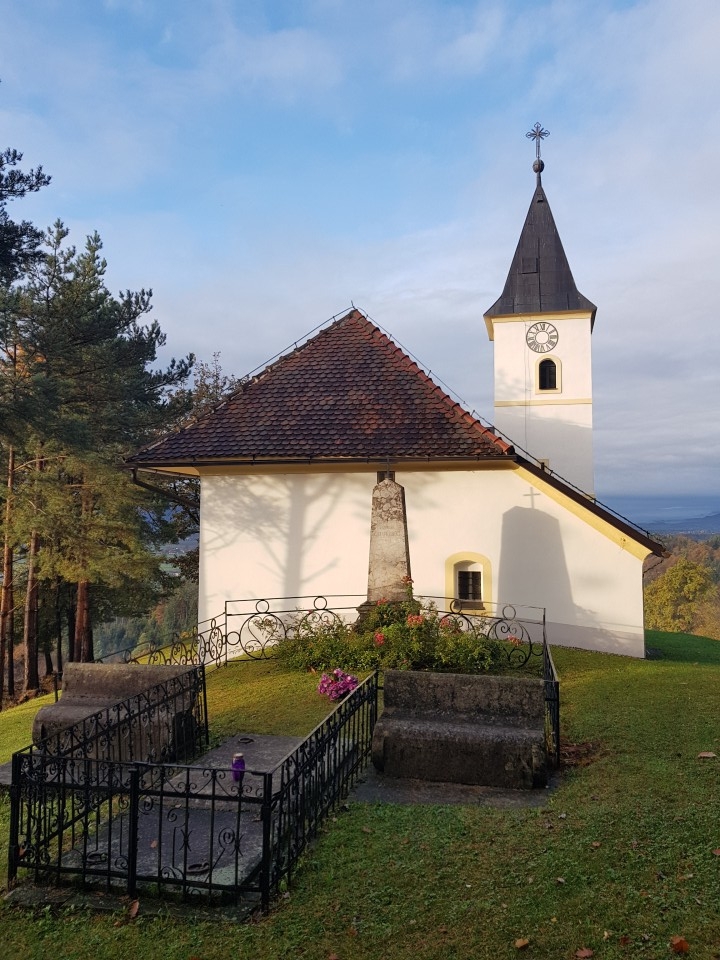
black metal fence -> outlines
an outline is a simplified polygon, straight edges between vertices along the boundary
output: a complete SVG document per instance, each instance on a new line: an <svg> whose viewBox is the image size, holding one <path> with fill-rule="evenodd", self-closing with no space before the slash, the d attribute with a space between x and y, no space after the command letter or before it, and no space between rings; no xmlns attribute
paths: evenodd
<svg viewBox="0 0 720 960"><path fill-rule="evenodd" d="M223 665L235 659L265 660L275 655L277 646L285 639L304 634L308 628L330 627L339 623L351 623L357 620L359 608L367 597L354 595L307 596L226 601L221 615L199 623L197 629L176 637L171 644L159 647L153 646L119 652L116 657L127 662ZM556 766L559 762L560 745L559 681L547 641L544 608L507 604L468 604L456 598L415 596L415 600L423 610L434 610L437 629L451 629L476 636L479 647L487 641L499 641L505 653L508 667L514 669L532 668L536 665L545 682L548 753Z"/></svg>
<svg viewBox="0 0 720 960"><path fill-rule="evenodd" d="M349 624L357 620L365 596L339 595L329 596L310 595L306 596L226 601L222 613L175 637L171 643L163 645L148 644L115 652L98 659L157 664L202 664L218 666L239 658L262 660L274 656L279 642L314 628L341 623ZM545 612L543 608L505 604L468 605L457 599L441 597L413 597L419 608L435 610L438 626L452 623L465 632L475 633L479 639L496 639L511 644L509 660L512 666L522 667L534 656L541 656L545 641Z"/></svg>
<svg viewBox="0 0 720 960"><path fill-rule="evenodd" d="M204 666L200 664L115 704L100 710L15 753L12 759L11 808L9 850L9 881L14 879L20 866L30 867L37 875L55 860L59 870L67 841L74 845L80 836L87 836L90 824L98 825L107 817L113 822L112 801L119 785L128 780L125 771L135 763L157 764L188 761L206 749L208 741L207 711Z"/></svg>
<svg viewBox="0 0 720 960"><path fill-rule="evenodd" d="M174 763L119 760L109 754L83 757L77 738L54 753L36 747L14 754L8 882L13 883L22 869L36 881L60 883L66 877L136 894L140 886L176 891L186 900L196 896L207 898L257 899L265 910L282 881L290 878L299 857L325 817L345 795L370 757L372 733L377 715L378 677L375 673L358 686L308 738L270 771L247 771L236 780L230 768L204 768Z"/></svg>
<svg viewBox="0 0 720 960"><path fill-rule="evenodd" d="M164 762L172 760L185 761L198 755L207 745L208 737L205 666L201 663L188 666L185 671L155 684L143 691L88 715L48 736L42 734L39 742L21 751L20 755L39 755L77 759L92 758L106 762Z"/></svg>

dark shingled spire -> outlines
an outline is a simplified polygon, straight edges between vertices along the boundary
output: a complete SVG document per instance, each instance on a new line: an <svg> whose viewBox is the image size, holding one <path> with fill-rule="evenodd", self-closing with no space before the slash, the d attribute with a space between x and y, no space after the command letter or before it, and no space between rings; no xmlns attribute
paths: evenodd
<svg viewBox="0 0 720 960"><path fill-rule="evenodd" d="M537 175L537 184L502 294L485 314L486 318L516 314L534 314L559 311L591 311L594 323L596 306L579 292L574 281L541 181L543 161L536 161L533 167Z"/></svg>

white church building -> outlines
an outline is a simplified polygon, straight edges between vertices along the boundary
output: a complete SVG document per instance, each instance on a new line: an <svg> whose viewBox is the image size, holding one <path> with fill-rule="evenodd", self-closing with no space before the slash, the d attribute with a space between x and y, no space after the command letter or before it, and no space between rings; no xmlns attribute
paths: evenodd
<svg viewBox="0 0 720 960"><path fill-rule="evenodd" d="M198 476L201 481L200 568L200 621L219 615L227 602L243 599L364 596L367 592L371 502L374 486L388 475L404 488L409 555L415 595L440 598L437 606L448 610L452 601L470 611L509 604L544 609L549 643L644 657L642 570L644 558L662 549L644 533L595 502L593 472L591 342L596 309L576 288L541 181L542 161L536 161L537 184L503 292L485 314L488 335L494 343L494 428L488 428L445 393L412 359L355 307L256 375L198 421L138 452L127 464L142 471Z"/></svg>

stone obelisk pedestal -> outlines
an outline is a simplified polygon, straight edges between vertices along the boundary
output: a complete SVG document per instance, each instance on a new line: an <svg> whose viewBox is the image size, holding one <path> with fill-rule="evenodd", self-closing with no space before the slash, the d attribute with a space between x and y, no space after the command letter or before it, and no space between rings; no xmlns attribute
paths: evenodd
<svg viewBox="0 0 720 960"><path fill-rule="evenodd" d="M404 488L391 479L385 479L374 487L372 495L371 525L367 600L358 608L361 616L379 601L400 602L407 599L410 565Z"/></svg>

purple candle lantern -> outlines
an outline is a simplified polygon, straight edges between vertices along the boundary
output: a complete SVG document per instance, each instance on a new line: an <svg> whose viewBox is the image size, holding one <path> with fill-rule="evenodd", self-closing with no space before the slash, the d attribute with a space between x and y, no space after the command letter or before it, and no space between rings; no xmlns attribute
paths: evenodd
<svg viewBox="0 0 720 960"><path fill-rule="evenodd" d="M243 779L246 767L244 757L242 753L237 753L233 755L231 770L232 769L233 780L241 784Z"/></svg>

